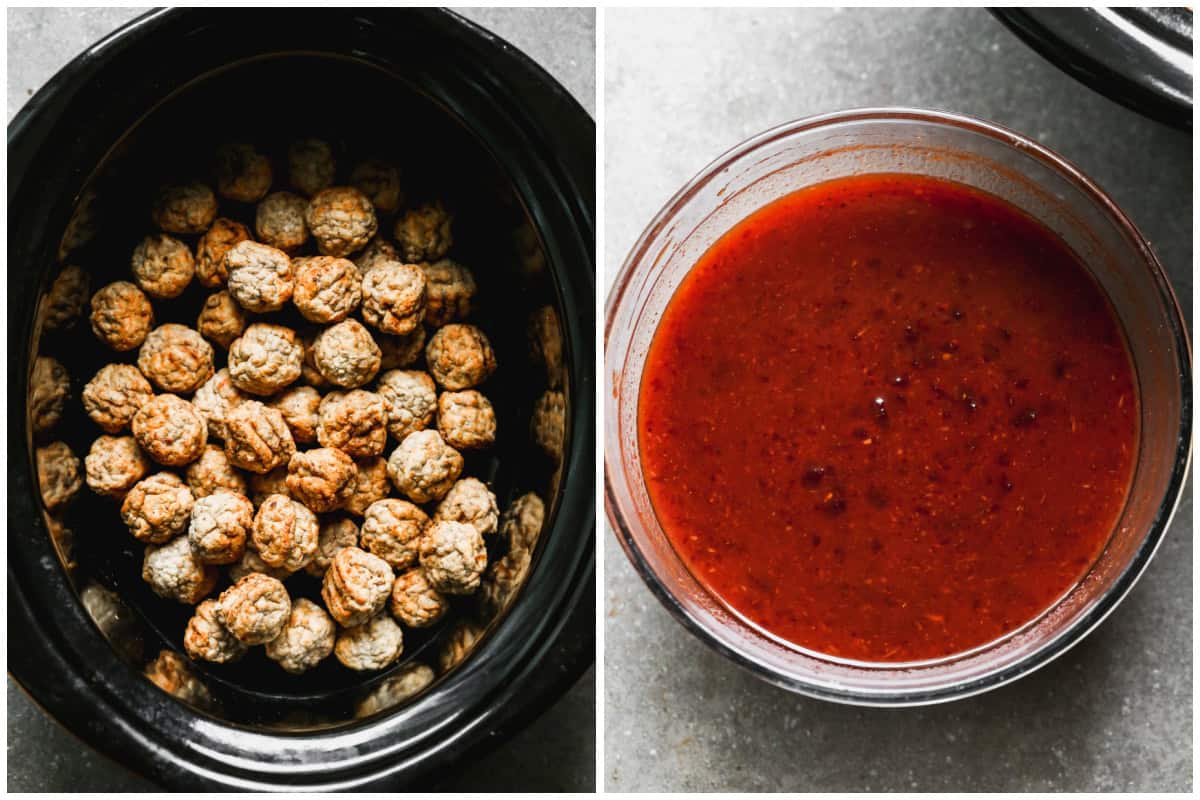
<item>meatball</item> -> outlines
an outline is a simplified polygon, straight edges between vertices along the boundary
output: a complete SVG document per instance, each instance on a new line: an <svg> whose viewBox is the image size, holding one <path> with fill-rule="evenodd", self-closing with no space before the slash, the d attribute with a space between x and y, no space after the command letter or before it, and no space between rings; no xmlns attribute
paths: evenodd
<svg viewBox="0 0 1200 800"><path fill-rule="evenodd" d="M81 395L84 408L90 419L108 433L117 433L127 428L136 412L153 397L153 390L149 383L135 366L124 364L107 364L85 386Z"/></svg>
<svg viewBox="0 0 1200 800"><path fill-rule="evenodd" d="M142 576L156 595L164 598L193 606L212 591L216 584L218 576L216 569L199 561L194 555L187 536L179 536L164 545L147 544L143 563Z"/></svg>
<svg viewBox="0 0 1200 800"><path fill-rule="evenodd" d="M250 231L239 222L225 218L218 218L197 242L195 260L195 272L197 281L203 286L210 288L222 286L227 282L228 274L225 257L229 250L241 242L251 240Z"/></svg>
<svg viewBox="0 0 1200 800"><path fill-rule="evenodd" d="M403 643L402 630L388 615L379 615L361 625L344 630L338 635L334 651L337 658L347 668L360 671L380 670L397 660L402 652Z"/></svg>
<svg viewBox="0 0 1200 800"><path fill-rule="evenodd" d="M366 328L353 319L346 319L324 330L315 337L312 349L312 356L315 367L326 380L340 387L353 388L361 386L373 379L378 372L381 359L381 351Z"/></svg>
<svg viewBox="0 0 1200 800"><path fill-rule="evenodd" d="M292 497L286 483L288 465L284 464L264 474L251 474L249 482L252 502L256 508L260 507L270 495L279 494L288 497Z"/></svg>
<svg viewBox="0 0 1200 800"><path fill-rule="evenodd" d="M548 385L552 388L559 388L562 383L563 371L562 334L557 314L553 308L547 305L540 308L531 315L528 327L528 335L533 361L545 367Z"/></svg>
<svg viewBox="0 0 1200 800"><path fill-rule="evenodd" d="M256 151L252 145L243 143L230 143L217 148L215 164L217 191L221 197L243 203L257 202L269 191L272 181L272 171L269 159Z"/></svg>
<svg viewBox="0 0 1200 800"><path fill-rule="evenodd" d="M356 477L353 492L344 505L344 510L356 516L363 516L366 510L371 504L388 496L391 488L387 473L387 461L381 457L356 458Z"/></svg>
<svg viewBox="0 0 1200 800"><path fill-rule="evenodd" d="M445 598L430 585L422 569L412 568L398 575L393 584L390 607L392 615L404 625L414 628L422 628L432 626L444 616L448 609L448 604Z"/></svg>
<svg viewBox="0 0 1200 800"><path fill-rule="evenodd" d="M88 274L78 266L67 266L56 277L43 299L43 330L48 331L64 330L73 327L82 314L84 306L87 302L90 282Z"/></svg>
<svg viewBox="0 0 1200 800"><path fill-rule="evenodd" d="M248 535L254 520L254 510L249 500L243 495L220 489L195 501L188 530L188 537L193 553L200 562L211 564L231 564L240 561L245 553Z"/></svg>
<svg viewBox="0 0 1200 800"><path fill-rule="evenodd" d="M359 538L359 527L350 519L340 516L325 519L320 525L317 552L305 568L306 573L318 578L323 577L334 555L343 548L357 546Z"/></svg>
<svg viewBox="0 0 1200 800"><path fill-rule="evenodd" d="M386 214L396 211L405 199L401 189L399 171L395 166L379 160L372 159L361 163L351 172L349 182L366 196L379 212Z"/></svg>
<svg viewBox="0 0 1200 800"><path fill-rule="evenodd" d="M317 435L319 443L324 447L338 449L355 458L377 456L383 452L387 437L385 407L383 399L377 394L359 389L347 392L335 391L327 394L320 402Z"/></svg>
<svg viewBox="0 0 1200 800"><path fill-rule="evenodd" d="M420 546L420 564L431 586L441 593L458 595L471 594L478 589L481 576L487 565L487 552L483 537L475 527L469 524L448 520L434 520L427 529Z"/></svg>
<svg viewBox="0 0 1200 800"><path fill-rule="evenodd" d="M139 446L156 462L169 466L181 466L196 460L203 450L207 439L207 425L204 417L193 404L175 395L163 394L154 397L136 413L131 423L132 432Z"/></svg>
<svg viewBox="0 0 1200 800"><path fill-rule="evenodd" d="M403 262L396 248L381 235L377 235L354 257L353 261L363 275L373 267L386 262Z"/></svg>
<svg viewBox="0 0 1200 800"><path fill-rule="evenodd" d="M260 241L289 254L298 251L308 240L309 235L304 216L308 203L304 198L289 192L282 191L273 193L265 198L257 207L255 221L255 229Z"/></svg>
<svg viewBox="0 0 1200 800"><path fill-rule="evenodd" d="M304 349L304 358L302 364L301 381L305 384L317 388L329 387L329 383L316 367L314 344L316 334L307 334L301 337L301 342Z"/></svg>
<svg viewBox="0 0 1200 800"><path fill-rule="evenodd" d="M247 399L237 405L228 412L226 419L225 453L234 466L261 474L288 463L295 450L295 444L285 420L280 412L257 401Z"/></svg>
<svg viewBox="0 0 1200 800"><path fill-rule="evenodd" d="M534 440L543 451L556 462L562 460L565 432L565 399L563 393L559 391L548 390L539 397L535 404L531 421L531 429Z"/></svg>
<svg viewBox="0 0 1200 800"><path fill-rule="evenodd" d="M293 572L302 568L315 556L318 544L319 526L315 514L302 504L283 495L272 495L261 504L253 521L252 532L254 548L264 562L270 566L287 569Z"/></svg>
<svg viewBox="0 0 1200 800"><path fill-rule="evenodd" d="M152 213L153 222L164 232L177 234L192 234L204 232L212 224L217 212L217 202L213 191L206 184L195 182L187 184L167 187L161 190L156 200Z"/></svg>
<svg viewBox="0 0 1200 800"><path fill-rule="evenodd" d="M499 532L508 543L509 553L519 550L532 551L542 530L544 518L544 503L536 493L529 492L515 500L505 511L499 522Z"/></svg>
<svg viewBox="0 0 1200 800"><path fill-rule="evenodd" d="M406 501L388 497L373 503L365 512L361 530L361 543L363 548L387 562L393 568L402 569L415 565L419 557L420 542L424 531L429 522L429 517L417 506Z"/></svg>
<svg viewBox="0 0 1200 800"><path fill-rule="evenodd" d="M55 359L43 356L36 356L30 378L28 403L30 420L34 434L47 433L56 426L61 419L70 389L70 380L66 369Z"/></svg>
<svg viewBox="0 0 1200 800"><path fill-rule="evenodd" d="M394 262L385 262L372 267L362 278L362 312L364 321L382 332L395 335L409 334L420 326L423 318L426 294L425 272L417 265Z"/></svg>
<svg viewBox="0 0 1200 800"><path fill-rule="evenodd" d="M142 373L157 387L161 390L178 394L189 394L195 391L214 374L213 349L195 330L179 324L167 323L150 331L139 351L137 364Z"/></svg>
<svg viewBox="0 0 1200 800"><path fill-rule="evenodd" d="M194 496L181 479L173 473L160 472L141 480L130 489L121 506L121 518L134 538L144 543L162 544L186 532L194 507Z"/></svg>
<svg viewBox="0 0 1200 800"><path fill-rule="evenodd" d="M469 477L456 482L435 510L434 519L461 522L471 525L482 535L494 534L498 529L499 513L495 496L484 483L473 477Z"/></svg>
<svg viewBox="0 0 1200 800"><path fill-rule="evenodd" d="M186 481L194 497L201 498L209 496L220 489L244 496L247 491L247 485L244 477L230 462L222 447L212 444L207 444L199 458L187 467L185 475Z"/></svg>
<svg viewBox="0 0 1200 800"><path fill-rule="evenodd" d="M424 664L414 662L398 666L396 673L390 676L379 684L356 706L355 718L365 718L394 707L417 695L433 682L435 676L432 669Z"/></svg>
<svg viewBox="0 0 1200 800"><path fill-rule="evenodd" d="M228 290L237 302L248 311L259 313L278 311L293 297L294 281L290 259L284 251L254 241L242 241L226 252L225 263L228 274Z"/></svg>
<svg viewBox="0 0 1200 800"><path fill-rule="evenodd" d="M353 493L357 472L354 461L342 451L325 447L294 454L289 462L286 482L292 497L301 502L314 512L325 513L341 508Z"/></svg>
<svg viewBox="0 0 1200 800"><path fill-rule="evenodd" d="M334 187L324 189L312 196L305 213L305 221L321 253L325 255L343 257L363 248L378 231L375 210L370 201L363 193L352 187Z"/></svg>
<svg viewBox="0 0 1200 800"><path fill-rule="evenodd" d="M228 348L235 339L242 335L246 327L246 318L244 312L228 291L221 291L208 296L197 320L197 329L201 335L224 348Z"/></svg>
<svg viewBox="0 0 1200 800"><path fill-rule="evenodd" d="M284 418L292 434L294 440L299 443L311 443L316 441L319 416L318 410L321 399L319 392L310 386L292 386L269 401L268 405L280 411Z"/></svg>
<svg viewBox="0 0 1200 800"><path fill-rule="evenodd" d="M337 552L331 559L323 580L322 593L326 606L334 620L344 627L352 627L364 623L385 607L389 596L393 579L392 569L384 560L356 547L345 547Z"/></svg>
<svg viewBox="0 0 1200 800"><path fill-rule="evenodd" d="M484 382L496 368L495 355L485 334L476 326L465 324L449 324L436 331L426 346L426 360L429 371L440 386L453 391L473 388Z"/></svg>
<svg viewBox="0 0 1200 800"><path fill-rule="evenodd" d="M185 650L190 658L218 663L229 663L240 659L247 649L224 625L217 617L218 601L208 598L198 605L185 630L183 642Z"/></svg>
<svg viewBox="0 0 1200 800"><path fill-rule="evenodd" d="M294 382L300 377L303 358L303 346L299 338L293 330L283 326L265 323L250 324L242 336L230 344L228 357L229 373L234 385L243 392L268 397Z"/></svg>
<svg viewBox="0 0 1200 800"><path fill-rule="evenodd" d="M265 644L281 634L288 622L291 612L291 601L285 587L279 580L260 573L252 573L243 577L219 596L216 617L233 636L246 645Z"/></svg>
<svg viewBox="0 0 1200 800"><path fill-rule="evenodd" d="M205 418L210 435L222 440L227 438L226 419L231 409L248 398L234 384L227 368L222 368L204 383L195 393L192 402Z"/></svg>
<svg viewBox="0 0 1200 800"><path fill-rule="evenodd" d="M267 657L279 663L284 670L293 674L300 674L315 666L331 654L334 648L336 629L330 617L319 605L305 598L300 598L293 602L289 618L281 634L266 644L265 650Z"/></svg>
<svg viewBox="0 0 1200 800"><path fill-rule="evenodd" d="M448 259L424 266L427 283L427 293L424 320L429 326L439 327L454 321L466 318L471 312L472 304L477 289L475 279L468 268Z"/></svg>
<svg viewBox="0 0 1200 800"><path fill-rule="evenodd" d="M433 422L438 405L436 386L429 374L419 371L392 370L381 375L376 388L378 394L386 403L388 432L398 441L403 441L408 434L425 429Z"/></svg>
<svg viewBox="0 0 1200 800"><path fill-rule="evenodd" d="M335 163L332 150L327 143L319 139L309 138L294 142L288 150L289 181L291 186L306 196L310 196L332 185L335 173Z"/></svg>
<svg viewBox="0 0 1200 800"><path fill-rule="evenodd" d="M391 336L381 334L375 337L377 343L381 351L381 362L380 369L384 371L408 367L414 364L423 354L425 345L426 333L424 326L418 326L409 334L402 336Z"/></svg>
<svg viewBox="0 0 1200 800"><path fill-rule="evenodd" d="M296 259L293 263L295 275L295 286L293 302L302 315L309 321L319 323L331 323L343 320L358 307L362 297L362 277L357 267L349 260L327 256L318 256L310 258Z"/></svg>
<svg viewBox="0 0 1200 800"><path fill-rule="evenodd" d="M92 297L90 320L93 332L100 341L112 349L119 351L128 351L141 346L153 326L154 320L153 310L149 300L139 288L130 282L118 281L103 287Z"/></svg>
<svg viewBox="0 0 1200 800"><path fill-rule="evenodd" d="M406 437L388 459L388 474L396 488L414 502L422 503L438 500L448 492L463 471L464 459L457 451L447 445L437 431L427 430L413 433Z"/></svg>
<svg viewBox="0 0 1200 800"><path fill-rule="evenodd" d="M433 262L444 257L452 243L451 226L452 218L440 203L426 204L406 212L395 222L394 237L401 254L407 262Z"/></svg>
<svg viewBox="0 0 1200 800"><path fill-rule="evenodd" d="M133 276L139 287L151 297L162 299L175 298L182 294L192 280L195 270L195 263L192 253L184 243L166 234L154 234L143 239L134 250L131 261Z"/></svg>
<svg viewBox="0 0 1200 800"><path fill-rule="evenodd" d="M293 573L285 568L277 568L267 565L253 548L253 541L248 539L246 548L240 561L229 566L229 574L231 581L237 582L247 575L254 573L263 574L281 581L285 580Z"/></svg>
<svg viewBox="0 0 1200 800"><path fill-rule="evenodd" d="M438 669L443 674L459 664L467 657L474 648L483 632L473 621L463 619L457 622L445 640L438 654Z"/></svg>
<svg viewBox="0 0 1200 800"><path fill-rule="evenodd" d="M114 436L102 435L94 441L85 460L86 483L93 492L107 496L120 496L126 492L149 471L150 463L131 436Z"/></svg>
<svg viewBox="0 0 1200 800"><path fill-rule="evenodd" d="M496 420L493 408L489 400L475 389L458 392L444 392L438 397L437 426L444 439L454 448L461 450L483 449L493 445L496 435Z"/></svg>
<svg viewBox="0 0 1200 800"><path fill-rule="evenodd" d="M39 490L46 509L53 512L66 506L73 500L82 484L82 466L79 459L65 442L57 441L36 449Z"/></svg>

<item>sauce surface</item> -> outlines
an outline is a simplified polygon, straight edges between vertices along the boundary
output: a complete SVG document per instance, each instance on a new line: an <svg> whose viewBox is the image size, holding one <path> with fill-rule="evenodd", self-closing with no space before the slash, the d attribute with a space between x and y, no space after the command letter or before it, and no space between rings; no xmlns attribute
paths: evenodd
<svg viewBox="0 0 1200 800"><path fill-rule="evenodd" d="M985 644L1035 618L1078 581L1101 551L1124 504L1137 444L1137 399L1133 371L1121 330L1104 293L1056 235L1000 199L954 183L916 176L872 175L830 181L777 200L741 222L710 248L680 284L654 336L641 380L638 423L642 467L659 522L694 575L728 606L770 633L796 645L842 658L870 661L908 661L942 657Z"/></svg>

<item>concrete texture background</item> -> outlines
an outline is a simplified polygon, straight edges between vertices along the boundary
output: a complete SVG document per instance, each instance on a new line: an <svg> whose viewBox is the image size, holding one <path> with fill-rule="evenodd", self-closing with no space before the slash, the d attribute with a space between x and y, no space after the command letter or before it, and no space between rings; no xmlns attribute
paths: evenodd
<svg viewBox="0 0 1200 800"><path fill-rule="evenodd" d="M592 668L560 702L522 732L439 788L449 791L591 791L595 785L595 682ZM93 751L47 717L10 679L7 691L8 791L154 791L157 787ZM8 120L45 81L83 49L147 9L128 8L8 9ZM591 114L595 114L595 12L590 9L487 9L458 9L464 15L501 36L534 58L568 89Z"/></svg>
<svg viewBox="0 0 1200 800"><path fill-rule="evenodd" d="M768 686L711 651L672 620L634 573L610 532L606 535L605 784L610 791L703 790L892 791L1189 791L1192 786L1192 508L1189 491L1154 562L1119 609L1083 643L1038 673L982 697L925 709L877 710L844 707L802 698ZM810 114L867 105L909 105L948 109L981 116L1025 132L1075 162L1111 193L1156 247L1189 314L1192 294L1192 136L1148 121L1092 92L1043 61L982 10L609 10L605 11L605 269L610 281L645 224L682 184L728 147L768 127Z"/></svg>

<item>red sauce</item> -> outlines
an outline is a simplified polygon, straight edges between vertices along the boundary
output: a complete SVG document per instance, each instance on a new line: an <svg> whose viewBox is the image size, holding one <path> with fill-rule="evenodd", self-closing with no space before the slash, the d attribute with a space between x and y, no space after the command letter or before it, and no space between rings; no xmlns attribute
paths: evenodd
<svg viewBox="0 0 1200 800"><path fill-rule="evenodd" d="M947 181L899 175L871 175L831 181L777 200L734 227L703 256L676 290L653 339L641 382L639 432L643 468L657 517L689 569L724 603L777 638L829 655L868 661L908 661L946 656L987 643L1035 618L1079 580L1104 546L1126 498L1137 440L1137 400L1131 363L1117 319L1105 295L1070 250L1049 230L998 198Z"/></svg>

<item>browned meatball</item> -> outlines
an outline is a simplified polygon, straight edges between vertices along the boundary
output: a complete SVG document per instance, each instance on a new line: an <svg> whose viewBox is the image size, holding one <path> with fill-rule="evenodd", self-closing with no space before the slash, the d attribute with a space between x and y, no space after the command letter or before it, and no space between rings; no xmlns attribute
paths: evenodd
<svg viewBox="0 0 1200 800"><path fill-rule="evenodd" d="M228 631L218 617L218 601L209 598L198 605L193 616L188 622L183 641L185 650L190 658L218 663L229 663L240 659L248 649Z"/></svg>
<svg viewBox="0 0 1200 800"><path fill-rule="evenodd" d="M316 554L319 535L319 526L316 516L304 505L283 495L272 495L263 502L255 516L252 528L252 537L255 550L263 561L270 566L295 571L305 567Z"/></svg>
<svg viewBox="0 0 1200 800"><path fill-rule="evenodd" d="M148 472L150 464L132 436L114 436L102 435L94 441L85 460L86 482L95 493L107 496L120 497Z"/></svg>
<svg viewBox="0 0 1200 800"><path fill-rule="evenodd" d="M331 185L335 174L335 163L332 150L328 144L320 139L309 138L296 141L290 147L288 153L289 179L291 186L304 195L310 196Z"/></svg>
<svg viewBox="0 0 1200 800"><path fill-rule="evenodd" d="M244 476L232 465L221 446L208 443L198 459L186 467L185 479L195 498L207 497L218 490L226 490L236 494L245 495L247 491L247 485Z"/></svg>
<svg viewBox="0 0 1200 800"><path fill-rule="evenodd" d="M411 334L422 322L426 297L426 282L424 270L417 265L394 262L386 262L372 267L362 278L363 321L383 332L395 335Z"/></svg>
<svg viewBox="0 0 1200 800"><path fill-rule="evenodd" d="M131 424L132 433L141 449L158 463L170 466L181 466L196 460L203 450L207 439L207 426L204 416L189 402L175 395L163 394L154 397L135 414Z"/></svg>
<svg viewBox="0 0 1200 800"><path fill-rule="evenodd" d="M358 307L362 297L362 278L356 266L349 260L327 256L318 256L311 258L295 259L293 263L295 274L295 288L292 299L297 308L308 321L319 323L331 323L343 320Z"/></svg>
<svg viewBox="0 0 1200 800"><path fill-rule="evenodd" d="M224 348L228 348L246 329L246 315L228 291L221 291L208 296L197 319L197 329L201 335Z"/></svg>
<svg viewBox="0 0 1200 800"><path fill-rule="evenodd" d="M195 330L175 323L167 323L154 329L148 334L139 351L137 365L150 382L163 391L179 394L189 394L195 391L214 374L213 349Z"/></svg>
<svg viewBox="0 0 1200 800"><path fill-rule="evenodd" d="M360 671L379 670L394 662L402 652L403 639L400 627L387 615L379 615L362 624L343 631L338 635L334 652L339 661L348 668Z"/></svg>
<svg viewBox="0 0 1200 800"><path fill-rule="evenodd" d="M169 472L160 472L141 480L130 489L122 504L121 517L132 535L140 541L155 544L162 544L186 532L194 505L194 498L191 492L179 477Z"/></svg>
<svg viewBox="0 0 1200 800"><path fill-rule="evenodd" d="M296 454L289 461L287 483L292 496L316 513L326 513L342 507L353 493L357 472L354 461L340 450L322 447Z"/></svg>
<svg viewBox="0 0 1200 800"><path fill-rule="evenodd" d="M240 242L252 239L249 230L239 222L225 218L218 218L199 240L196 247L195 266L196 278L201 285L211 288L225 285L228 275L225 257L229 250Z"/></svg>
<svg viewBox="0 0 1200 800"><path fill-rule="evenodd" d="M393 568L404 569L417 563L421 539L430 518L416 505L400 499L386 498L373 504L366 510L361 529L361 543L363 548L388 562Z"/></svg>
<svg viewBox="0 0 1200 800"><path fill-rule="evenodd" d="M324 330L315 337L312 348L312 356L315 367L326 380L340 387L353 388L366 384L378 373L381 357L381 351L366 328L353 319L346 319Z"/></svg>
<svg viewBox="0 0 1200 800"><path fill-rule="evenodd" d="M214 589L219 575L215 568L204 564L194 557L187 536L179 536L164 545L147 544L143 564L142 577L156 594L164 598L190 605L196 604Z"/></svg>
<svg viewBox="0 0 1200 800"><path fill-rule="evenodd" d="M450 324L439 329L430 339L426 349L426 360L429 371L440 386L453 391L473 388L484 382L496 368L495 355L485 334L476 326L465 324Z"/></svg>
<svg viewBox="0 0 1200 800"><path fill-rule="evenodd" d="M341 626L350 627L363 624L386 606L393 581L393 572L387 562L358 548L347 547L339 550L333 557L323 579L322 596L331 615Z"/></svg>
<svg viewBox="0 0 1200 800"><path fill-rule="evenodd" d="M231 409L248 397L233 385L228 368L223 368L217 372L198 389L193 397L193 404L205 418L210 436L223 440L227 438L226 419Z"/></svg>
<svg viewBox="0 0 1200 800"><path fill-rule="evenodd" d="M306 572L315 577L322 578L335 554L343 548L357 546L359 539L359 528L350 518L335 516L323 520L320 526L317 551L313 558L305 568Z"/></svg>
<svg viewBox="0 0 1200 800"><path fill-rule="evenodd" d="M354 256L353 261L360 271L363 275L373 267L386 262L403 262L398 250L381 235L377 235L367 243L365 248Z"/></svg>
<svg viewBox="0 0 1200 800"><path fill-rule="evenodd" d="M70 388L70 378L65 368L55 359L43 356L36 356L30 378L28 403L30 419L34 434L47 433L58 424L62 416Z"/></svg>
<svg viewBox="0 0 1200 800"><path fill-rule="evenodd" d="M429 583L422 569L415 567L398 574L393 585L390 608L393 616L403 624L413 628L422 628L431 626L444 617L449 608L447 600Z"/></svg>
<svg viewBox="0 0 1200 800"><path fill-rule="evenodd" d="M170 186L161 190L156 200L152 214L153 222L166 233L183 234L201 233L209 227L217 213L217 202L213 191L205 184L197 182L183 185Z"/></svg>
<svg viewBox="0 0 1200 800"><path fill-rule="evenodd" d="M252 241L243 241L230 248L225 257L225 261L228 272L228 291L241 306L250 312L263 313L281 310L292 297L294 282L290 258L284 251Z"/></svg>
<svg viewBox="0 0 1200 800"><path fill-rule="evenodd" d="M195 263L192 253L184 243L166 234L156 234L145 238L135 249L132 256L132 273L139 287L152 297L162 299L175 298L182 294L192 280L195 270Z"/></svg>
<svg viewBox="0 0 1200 800"><path fill-rule="evenodd" d="M448 259L444 259L432 264L425 265L427 292L424 320L427 325L439 327L454 321L464 319L471 313L472 305L477 289L475 280L471 272L466 267Z"/></svg>
<svg viewBox="0 0 1200 800"><path fill-rule="evenodd" d="M300 378L303 358L303 346L295 332L287 327L264 323L256 323L249 326L243 335L230 345L228 361L230 377L236 387L242 391L261 396L270 396Z"/></svg>
<svg viewBox="0 0 1200 800"><path fill-rule="evenodd" d="M266 194L272 184L272 171L269 159L256 151L252 145L241 143L232 143L221 146L216 153L216 162L217 192L224 198L244 203L255 203Z"/></svg>
<svg viewBox="0 0 1200 800"><path fill-rule="evenodd" d="M482 535L496 533L499 519L499 512L495 496L484 483L473 477L468 477L456 482L439 504L434 515L434 520L447 520L471 524Z"/></svg>
<svg viewBox="0 0 1200 800"><path fill-rule="evenodd" d="M380 396L372 392L356 389L349 392L332 391L323 398L319 407L319 417L317 437L322 446L339 449L349 455L358 458L381 455L386 443L386 415L384 403Z"/></svg>
<svg viewBox="0 0 1200 800"><path fill-rule="evenodd" d="M395 166L379 160L372 159L361 163L355 167L350 176L350 183L367 197L379 212L386 214L396 211L403 202L404 195L401 189L399 171Z"/></svg>
<svg viewBox="0 0 1200 800"><path fill-rule="evenodd" d="M255 229L259 239L264 243L290 254L296 252L307 242L309 235L304 216L308 203L304 198L289 192L275 192L261 201L256 210Z"/></svg>
<svg viewBox="0 0 1200 800"><path fill-rule="evenodd" d="M409 262L433 262L445 256L452 243L451 227L452 217L439 202L424 205L403 214L395 223L394 236L403 258Z"/></svg>
<svg viewBox="0 0 1200 800"><path fill-rule="evenodd" d="M320 606L305 598L299 598L293 602L288 622L280 634L265 645L267 657L279 663L286 672L300 674L312 668L331 654L334 648L336 628L331 618Z"/></svg>
<svg viewBox="0 0 1200 800"><path fill-rule="evenodd" d="M391 485L388 478L386 460L379 456L356 459L357 473L353 492L344 506L344 510L357 516L362 516L371 504L388 496L391 490Z"/></svg>
<svg viewBox="0 0 1200 800"><path fill-rule="evenodd" d="M544 503L536 493L530 492L516 499L505 511L500 520L499 527L500 534L508 543L509 553L519 550L532 551L542 530L545 510Z"/></svg>
<svg viewBox="0 0 1200 800"><path fill-rule="evenodd" d="M90 319L92 330L98 339L112 349L119 351L127 351L140 347L153 326L154 318L153 309L146 295L131 282L120 281L109 284L98 291L92 298Z"/></svg>
<svg viewBox="0 0 1200 800"><path fill-rule="evenodd" d="M288 426L279 411L254 400L245 400L233 408L227 415L225 449L226 455L235 466L260 474L269 472L277 467L287 464L296 449Z"/></svg>
<svg viewBox="0 0 1200 800"><path fill-rule="evenodd" d="M419 371L392 370L381 375L377 384L376 391L386 404L388 432L398 441L403 441L410 433L427 428L433 422L437 409L437 391L433 380L427 373Z"/></svg>
<svg viewBox="0 0 1200 800"><path fill-rule="evenodd" d="M294 440L298 443L308 444L316 441L319 418L319 406L321 398L319 392L311 386L298 386L294 385L270 400L268 405L280 411L293 435Z"/></svg>
<svg viewBox="0 0 1200 800"><path fill-rule="evenodd" d="M207 564L232 564L241 560L245 552L248 538L254 519L254 510L249 500L243 495L220 489L195 501L188 530L188 538L193 552L197 559Z"/></svg>
<svg viewBox="0 0 1200 800"><path fill-rule="evenodd" d="M127 428L136 412L152 398L153 392L151 385L135 366L124 364L108 364L100 369L97 373L84 387L81 397L84 408L90 419L107 433L117 433Z"/></svg>
<svg viewBox="0 0 1200 800"><path fill-rule="evenodd" d="M285 464L266 473L260 474L251 474L249 478L249 486L251 494L251 500L256 508L260 507L271 495L278 494L290 497L290 491L286 485L287 471L287 465Z"/></svg>
<svg viewBox="0 0 1200 800"><path fill-rule="evenodd" d="M496 435L496 417L490 401L475 389L459 392L443 392L438 398L437 426L446 442L458 450L482 449L493 445Z"/></svg>
<svg viewBox="0 0 1200 800"><path fill-rule="evenodd" d="M419 326L409 334L402 336L393 336L382 334L375 337L377 343L381 351L380 371L387 371L411 366L420 359L424 352L426 333L424 326Z"/></svg>
<svg viewBox="0 0 1200 800"><path fill-rule="evenodd" d="M66 266L57 276L44 296L41 314L43 329L47 331L64 330L73 327L82 314L84 306L87 304L90 280L88 274L78 266Z"/></svg>
<svg viewBox="0 0 1200 800"><path fill-rule="evenodd" d="M431 587L444 594L472 594L478 589L482 574L487 565L487 553L484 541L477 529L469 524L445 520L435 520L428 528L420 547L420 564Z"/></svg>
<svg viewBox="0 0 1200 800"><path fill-rule="evenodd" d="M388 459L388 474L397 489L416 503L423 503L438 500L446 494L461 474L464 463L463 456L447 445L437 431L433 430L416 431L406 437Z"/></svg>
<svg viewBox="0 0 1200 800"><path fill-rule="evenodd" d="M252 573L244 577L221 594L218 601L217 618L233 636L246 645L265 644L280 635L286 626L291 614L291 601L286 589L281 582L274 578L260 573Z"/></svg>
<svg viewBox="0 0 1200 800"><path fill-rule="evenodd" d="M320 191L311 198L305 214L305 221L322 254L343 257L362 249L377 232L377 224L375 210L370 201L363 193L352 187L332 187Z"/></svg>

